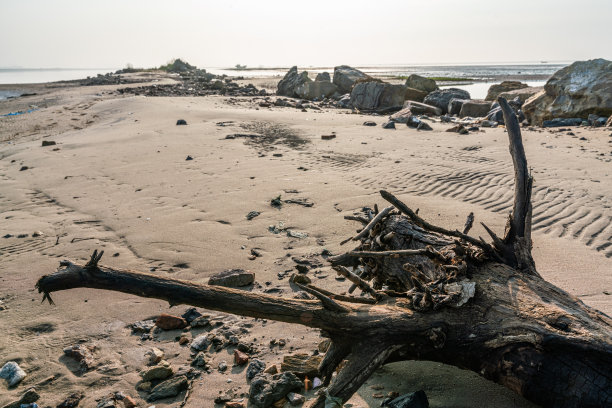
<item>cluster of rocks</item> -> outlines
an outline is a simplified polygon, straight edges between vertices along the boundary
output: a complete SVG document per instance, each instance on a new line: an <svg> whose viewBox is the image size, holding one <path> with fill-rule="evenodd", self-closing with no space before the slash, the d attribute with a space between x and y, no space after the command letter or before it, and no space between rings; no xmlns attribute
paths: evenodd
<svg viewBox="0 0 612 408"><path fill-rule="evenodd" d="M239 96L264 96L268 93L263 89L258 89L252 84L242 86L230 78L220 79L211 74L196 74L190 75L182 75L178 84L155 85L136 87L121 88L117 90L120 94L130 94L148 96L198 96L221 95L236 97Z"/></svg>
<svg viewBox="0 0 612 408"><path fill-rule="evenodd" d="M112 85L130 84L146 82L150 80L143 78L127 78L118 74L114 73L108 73L103 75L99 74L94 77L88 77L85 79L78 80L80 86L85 86Z"/></svg>

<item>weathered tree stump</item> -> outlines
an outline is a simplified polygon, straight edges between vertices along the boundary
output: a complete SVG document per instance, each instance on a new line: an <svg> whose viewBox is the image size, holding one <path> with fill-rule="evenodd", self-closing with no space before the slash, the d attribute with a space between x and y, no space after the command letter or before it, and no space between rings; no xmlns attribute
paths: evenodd
<svg viewBox="0 0 612 408"><path fill-rule="evenodd" d="M329 259L333 267L351 282L350 294L359 287L368 297L337 295L311 285L301 287L314 296L316 300L289 299L199 284L97 265L101 255L96 252L85 266L63 261L58 271L39 280L37 288L51 303L50 292L82 287L112 290L166 300L172 305L185 304L242 315L300 324L320 329L332 342L319 368L329 395L348 400L379 366L387 362L402 360L432 360L472 370L515 391L529 400L545 407L595 407L612 406L612 319L542 279L531 256L531 197L532 179L528 172L517 119L505 100L499 98L508 132L515 173L514 206L502 239L485 226L492 239L492 244L467 235L475 218L470 214L463 232L446 230L428 223L390 193L381 190L381 196L393 206L350 218L364 224L363 230L352 240L360 243L354 250ZM312 408L323 408L325 396L321 395L308 405ZM348 360L334 377L334 372L344 360Z"/></svg>

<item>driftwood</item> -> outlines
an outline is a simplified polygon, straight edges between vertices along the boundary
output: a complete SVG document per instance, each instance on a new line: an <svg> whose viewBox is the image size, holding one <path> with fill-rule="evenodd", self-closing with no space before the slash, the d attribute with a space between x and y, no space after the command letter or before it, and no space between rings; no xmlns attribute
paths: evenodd
<svg viewBox="0 0 612 408"><path fill-rule="evenodd" d="M51 302L51 292L82 287L112 290L166 300L172 305L185 304L242 315L299 324L320 329L323 335L331 339L331 345L319 368L329 395L348 400L378 367L387 362L412 359L437 361L472 370L515 391L529 400L545 407L593 407L612 406L612 319L544 280L537 272L531 253L531 190L533 181L528 170L517 119L505 99L499 98L508 132L515 173L514 206L502 239L485 225L493 244L467 235L473 221L473 214L462 231L448 230L429 224L392 194L383 191L380 195L397 209L352 217L366 227L357 237L361 244L352 251L329 259L333 267L353 284L349 293L358 288L371 295L363 298L334 294L311 285L301 287L314 296L315 300L289 299L172 279L98 265L101 255L96 252L84 266L63 260L58 271L39 280L36 287ZM320 394L308 407L323 408L325 396Z"/></svg>

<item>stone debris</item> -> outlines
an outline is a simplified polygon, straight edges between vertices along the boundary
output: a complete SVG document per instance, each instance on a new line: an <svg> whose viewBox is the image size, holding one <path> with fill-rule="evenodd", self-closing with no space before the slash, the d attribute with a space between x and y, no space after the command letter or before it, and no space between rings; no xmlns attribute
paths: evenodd
<svg viewBox="0 0 612 408"><path fill-rule="evenodd" d="M173 375L174 371L168 362L162 360L158 365L151 367L147 368L140 373L143 382L150 382L154 380L163 380Z"/></svg>
<svg viewBox="0 0 612 408"><path fill-rule="evenodd" d="M235 365L240 366L245 365L249 360L249 356L245 353L237 349L235 350L234 351L234 361Z"/></svg>
<svg viewBox="0 0 612 408"><path fill-rule="evenodd" d="M172 330L185 328L188 324L184 318L164 313L163 313L156 319L155 325L163 330Z"/></svg>
<svg viewBox="0 0 612 408"><path fill-rule="evenodd" d="M38 405L34 403L39 400L40 396L36 391L35 388L30 388L21 396L19 400L13 402L3 406L3 408L16 408L29 407L34 408L34 406L38 407Z"/></svg>
<svg viewBox="0 0 612 408"><path fill-rule="evenodd" d="M0 378L5 379L9 387L13 387L20 383L27 375L25 371L14 361L8 361L0 370Z"/></svg>
<svg viewBox="0 0 612 408"><path fill-rule="evenodd" d="M247 380L251 380L257 375L263 372L266 368L266 363L261 360L257 359L253 359L249 364L247 367L246 372L246 376Z"/></svg>
<svg viewBox="0 0 612 408"><path fill-rule="evenodd" d="M96 349L95 345L78 344L64 348L63 351L65 355L77 361L80 365L81 371L89 371L95 367L94 355L93 354Z"/></svg>
<svg viewBox="0 0 612 408"><path fill-rule="evenodd" d="M215 285L227 287L242 287L247 286L253 284L255 277L254 273L246 270L240 269L230 269L218 273L210 277L208 284L211 285Z"/></svg>
<svg viewBox="0 0 612 408"><path fill-rule="evenodd" d="M285 397L290 391L299 391L302 387L302 383L296 375L290 372L273 375L267 374L259 374L252 380L249 391L249 399L253 406L259 408L266 408Z"/></svg>
<svg viewBox="0 0 612 408"><path fill-rule="evenodd" d="M289 392L286 397L291 406L297 406L303 404L305 401L305 396L301 394L293 392Z"/></svg>
<svg viewBox="0 0 612 408"><path fill-rule="evenodd" d="M150 365L155 365L159 363L164 358L165 354L163 351L157 348L153 348L148 351L144 354L147 358L147 364Z"/></svg>
<svg viewBox="0 0 612 408"><path fill-rule="evenodd" d="M64 401L59 404L56 408L76 408L79 404L81 400L85 397L85 394L81 392L76 392L78 393L74 393L67 397Z"/></svg>
<svg viewBox="0 0 612 408"><path fill-rule="evenodd" d="M181 392L187 388L189 382L186 376L180 375L168 379L158 384L152 388L150 393L147 399L149 402L154 401L165 398L177 396Z"/></svg>

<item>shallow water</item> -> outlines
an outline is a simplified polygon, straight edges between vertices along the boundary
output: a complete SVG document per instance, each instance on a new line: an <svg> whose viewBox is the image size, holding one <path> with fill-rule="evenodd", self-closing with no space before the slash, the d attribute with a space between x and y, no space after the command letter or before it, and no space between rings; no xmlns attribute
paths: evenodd
<svg viewBox="0 0 612 408"><path fill-rule="evenodd" d="M489 87L494 84L498 84L499 81L495 82L483 82L464 84L455 85L441 86L442 89L449 88L457 88L465 90L469 92L472 99L483 99L486 97ZM521 81L532 87L543 86L547 81Z"/></svg>
<svg viewBox="0 0 612 408"><path fill-rule="evenodd" d="M59 68L57 69L0 69L0 84L18 84L41 83L60 81L67 80L83 79L89 76L95 76L98 74L103 74L116 71L116 69L103 68L93 69L67 69ZM0 91L0 99L7 99L2 97L2 91Z"/></svg>

